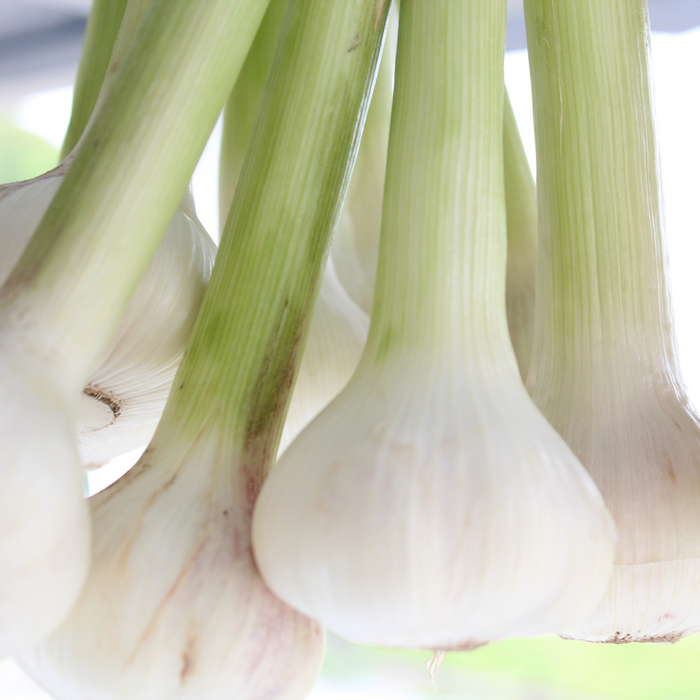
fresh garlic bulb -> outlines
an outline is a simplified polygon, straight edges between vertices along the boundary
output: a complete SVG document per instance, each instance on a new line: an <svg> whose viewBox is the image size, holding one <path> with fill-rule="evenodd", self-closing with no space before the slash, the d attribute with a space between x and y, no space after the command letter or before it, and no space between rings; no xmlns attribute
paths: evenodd
<svg viewBox="0 0 700 700"><path fill-rule="evenodd" d="M216 252L216 247L197 218L189 191L185 196L140 284L132 297L103 361L90 377L79 402L77 429L81 461L88 466L98 466L121 453L148 443L162 411L177 367L201 303ZM0 244L4 252L0 262L0 285L7 278L63 180L68 164L64 163L53 171L32 180L0 187Z"/></svg>
<svg viewBox="0 0 700 700"><path fill-rule="evenodd" d="M614 528L597 489L572 452L538 412L523 387L508 336L504 301L506 237L502 137L505 2L465 3L461 0L402 3L394 107L376 295L366 350L349 384L286 450L264 484L254 512L253 541L258 568L274 592L291 605L353 642L437 649L464 649L503 637L552 633L589 613L604 594L612 571Z"/></svg>
<svg viewBox="0 0 700 700"><path fill-rule="evenodd" d="M284 427L279 450L281 454L298 434L331 400L345 385L358 364L366 340L369 318L352 300L339 282L331 259L329 258L324 274L305 349Z"/></svg>
<svg viewBox="0 0 700 700"><path fill-rule="evenodd" d="M688 403L678 365L668 289L647 55L649 27L645 0L527 0L526 5L538 144L538 182L541 209L535 341L528 383L534 401L592 474L616 522L619 535L613 581L601 605L587 619L558 630L564 636L598 642L671 642L700 629L700 418Z"/></svg>
<svg viewBox="0 0 700 700"><path fill-rule="evenodd" d="M63 385L58 381L57 358L47 353L43 357L31 343L26 347L22 337L9 332L3 315L3 332L0 336L0 420L5 434L0 462L0 563L0 657L32 645L51 631L66 616L78 595L88 569L90 543L88 513L83 496L80 472L76 468L77 459L71 414L74 408Z"/></svg>
<svg viewBox="0 0 700 700"><path fill-rule="evenodd" d="M19 656L20 665L51 694L73 700L121 700L261 698L302 698L308 693L319 674L325 640L321 627L283 604L264 585L254 565L249 541L250 509L245 470L231 467L240 461L222 414L190 438L161 429L136 466L113 485L90 500L94 539L91 569L79 601L58 631L33 650Z"/></svg>

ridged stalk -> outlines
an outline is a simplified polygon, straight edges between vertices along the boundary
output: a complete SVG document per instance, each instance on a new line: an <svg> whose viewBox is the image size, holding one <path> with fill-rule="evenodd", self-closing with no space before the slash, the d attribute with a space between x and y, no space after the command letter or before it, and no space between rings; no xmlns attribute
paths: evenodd
<svg viewBox="0 0 700 700"><path fill-rule="evenodd" d="M223 229L234 194L248 143L259 107L266 79L272 63L273 55L288 0L270 0L268 8L224 110L219 173L219 219Z"/></svg>
<svg viewBox="0 0 700 700"><path fill-rule="evenodd" d="M535 183L527 158L509 97L506 90L504 109L504 165L508 244L506 282L506 306L509 332L522 380L526 380L530 362L534 333L537 250L537 200Z"/></svg>
<svg viewBox="0 0 700 700"><path fill-rule="evenodd" d="M60 153L60 158L64 159L77 143L89 120L97 100L107 69L128 0L93 0L87 23L79 67L74 88L72 108L70 120Z"/></svg>

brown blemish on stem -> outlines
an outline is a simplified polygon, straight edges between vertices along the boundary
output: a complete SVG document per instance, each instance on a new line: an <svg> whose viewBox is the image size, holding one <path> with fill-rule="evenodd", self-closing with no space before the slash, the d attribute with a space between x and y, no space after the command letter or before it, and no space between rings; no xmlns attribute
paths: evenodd
<svg viewBox="0 0 700 700"><path fill-rule="evenodd" d="M354 36L352 41L349 47L347 52L349 53L357 49L359 46L361 42L361 34L359 33Z"/></svg>
<svg viewBox="0 0 700 700"><path fill-rule="evenodd" d="M375 7L374 28L374 32L378 31L381 25L382 19L384 15L384 11L387 4L388 0L377 0L377 3Z"/></svg>

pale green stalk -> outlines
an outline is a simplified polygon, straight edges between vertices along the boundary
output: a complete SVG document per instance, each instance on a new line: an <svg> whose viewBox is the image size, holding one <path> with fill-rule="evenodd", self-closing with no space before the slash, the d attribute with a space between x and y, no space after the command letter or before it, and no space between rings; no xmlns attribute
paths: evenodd
<svg viewBox="0 0 700 700"><path fill-rule="evenodd" d="M107 70L114 45L128 0L93 0L86 28L82 52L74 89L71 117L60 153L61 160L74 148L84 130L91 116Z"/></svg>
<svg viewBox="0 0 700 700"><path fill-rule="evenodd" d="M580 384L581 371L591 378L641 372L651 378L662 376L666 380L677 372L660 216L658 168L653 125L648 60L648 20L645 0L527 0L526 7L537 141L540 244L537 317L530 385L559 386L572 397L591 388Z"/></svg>
<svg viewBox="0 0 700 700"><path fill-rule="evenodd" d="M270 0L268 8L224 110L219 173L219 218L222 230L228 213L240 173L248 142L259 106L265 83L272 61L275 47L288 0Z"/></svg>
<svg viewBox="0 0 700 700"><path fill-rule="evenodd" d="M506 305L509 331L522 379L526 380L532 351L535 311L535 289L537 254L537 204L535 184L524 148L510 100L506 90L504 110L504 153L505 189L508 242L506 284Z"/></svg>
<svg viewBox="0 0 700 700"><path fill-rule="evenodd" d="M109 339L130 296L146 267L175 210L208 137L237 76L267 6L266 0L155 0L140 31L138 43L130 51L83 142L62 185L14 271L0 293L5 332L32 334L47 351L64 355L65 375L81 387L87 374Z"/></svg>
<svg viewBox="0 0 700 700"><path fill-rule="evenodd" d="M317 292L328 243L344 196L374 78L390 2L370 0L348 3L343 0L293 0L288 7L274 60L253 131L205 301L161 424L166 429L195 435L214 412L223 411L244 456L242 466L258 486L276 453L283 420Z"/></svg>
<svg viewBox="0 0 700 700"><path fill-rule="evenodd" d="M344 209L348 225L340 227L335 241L333 257L340 280L350 295L367 314L371 313L376 275L388 144L392 104L398 23L398 7L394 6L390 19L386 42L373 95Z"/></svg>
<svg viewBox="0 0 700 700"><path fill-rule="evenodd" d="M396 64L404 67L396 77L376 290L367 353L379 362L401 352L464 352L467 358L496 359L505 353L508 362L514 362L507 337L505 309L506 231L503 164L503 67L505 2L468 2L404 0L401 5L401 27ZM431 41L431 51L409 53L406 47ZM464 40L465 27L478 27L479 41ZM459 44L460 62L452 56ZM451 88L468 84L472 89Z"/></svg>

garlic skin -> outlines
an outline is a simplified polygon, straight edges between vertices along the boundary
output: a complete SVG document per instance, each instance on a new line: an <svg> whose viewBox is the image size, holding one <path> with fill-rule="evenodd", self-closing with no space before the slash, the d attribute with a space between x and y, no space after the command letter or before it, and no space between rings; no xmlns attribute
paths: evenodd
<svg viewBox="0 0 700 700"><path fill-rule="evenodd" d="M175 373L201 303L216 253L216 246L197 219L191 195L187 192L142 280L133 295L101 364L90 377L78 406L78 439L81 462L88 467L100 466L117 455L148 443L160 417ZM63 180L68 162L52 171L32 180L0 187L0 237L4 253L0 263L0 285L7 278Z"/></svg>
<svg viewBox="0 0 700 700"><path fill-rule="evenodd" d="M673 642L700 629L700 508L700 421L677 384L670 377L647 372L630 361L631 367L614 383L604 371L591 371L588 376L588 395L576 392L567 381L563 383L561 394L547 381L538 382L533 391L533 398L584 464L599 487L616 523L619 535L614 576L610 589L599 607L586 620L560 630L562 636L596 642ZM607 363L600 357L601 366L613 365L609 372L621 372L617 363ZM581 372L570 369L570 376L581 378Z"/></svg>
<svg viewBox="0 0 700 700"><path fill-rule="evenodd" d="M91 569L81 597L66 621L49 639L17 659L26 672L53 695L78 700L154 700L256 698L303 698L310 690L320 671L324 646L323 628L282 604L265 586L255 568L249 541L250 517L249 491L244 470L231 467L242 459L225 435L222 418L214 416L193 439L160 430L136 466L113 485L90 500L94 537Z"/></svg>
<svg viewBox="0 0 700 700"><path fill-rule="evenodd" d="M557 631L563 636L597 642L671 642L700 629L700 417L688 401L678 361L669 286L649 62L649 20L646 0L613 0L604 3L585 0L525 0L537 143L539 213L539 250L534 344L527 383L532 399L586 467L599 488L618 528L614 578L603 602L587 619Z"/></svg>
<svg viewBox="0 0 700 700"><path fill-rule="evenodd" d="M483 363L478 372L470 371L467 357L427 358L408 354L385 363L366 357L346 389L291 443L263 487L254 513L253 540L257 563L266 582L278 596L303 613L322 621L330 630L353 642L447 650L466 648L498 638L547 633L573 623L597 605L607 586L612 565L614 528L596 488L566 445L535 409L519 381L513 359L499 367Z"/></svg>
<svg viewBox="0 0 700 700"><path fill-rule="evenodd" d="M5 432L0 460L0 614L0 657L34 645L53 630L68 613L78 595L88 569L90 541L90 527L77 461L73 423L70 419L74 407L67 402L65 388L58 380L58 364L53 357L39 357L31 343L24 345L20 336L13 334L3 323L4 329L0 338L0 420Z"/></svg>
<svg viewBox="0 0 700 700"><path fill-rule="evenodd" d="M322 280L319 296L310 326L306 347L302 359L282 435L279 450L280 455L299 433L339 392L350 378L360 359L366 339L369 325L369 318L350 297L339 282L332 259L328 259Z"/></svg>

